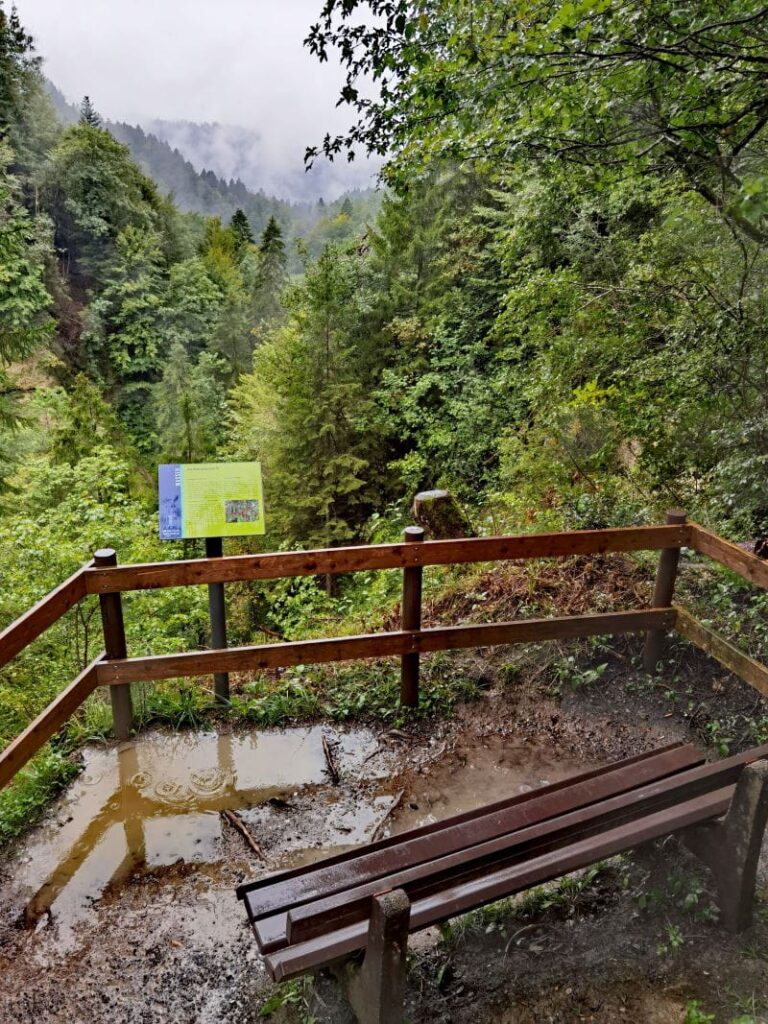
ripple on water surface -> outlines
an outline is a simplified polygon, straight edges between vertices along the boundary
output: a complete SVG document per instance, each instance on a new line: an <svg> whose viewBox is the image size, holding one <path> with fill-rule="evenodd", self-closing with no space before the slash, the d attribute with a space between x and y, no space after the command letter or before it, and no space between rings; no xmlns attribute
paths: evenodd
<svg viewBox="0 0 768 1024"><path fill-rule="evenodd" d="M117 748L84 748L85 769L58 801L47 821L29 837L13 875L26 900L25 921L30 927L55 919L59 941L65 944L73 926L85 917L104 890L137 870L179 863L214 864L223 858L221 811L257 809L302 793L310 794L328 780L323 734L333 743L339 765L354 782L383 780L386 776L369 756L377 749L375 737L365 729L336 734L320 727L240 734L148 732ZM360 820L368 827L386 812L388 798L375 790L361 798ZM365 836L355 831L348 841L360 841ZM344 843L344 825L337 837L330 837Z"/></svg>

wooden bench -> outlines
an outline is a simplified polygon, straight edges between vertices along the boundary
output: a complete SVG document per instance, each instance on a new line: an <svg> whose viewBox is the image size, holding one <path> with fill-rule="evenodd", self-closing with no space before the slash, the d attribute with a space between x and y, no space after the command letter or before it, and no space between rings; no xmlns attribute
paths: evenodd
<svg viewBox="0 0 768 1024"><path fill-rule="evenodd" d="M338 966L360 1024L401 1024L403 1016L407 935L676 831L714 872L722 922L729 930L742 930L751 920L757 865L768 806L768 745L715 763L708 763L692 746L676 744L594 770L476 810L385 839L325 860L245 884L238 889L271 976L279 982L326 966ZM361 967L351 960L365 951Z"/></svg>

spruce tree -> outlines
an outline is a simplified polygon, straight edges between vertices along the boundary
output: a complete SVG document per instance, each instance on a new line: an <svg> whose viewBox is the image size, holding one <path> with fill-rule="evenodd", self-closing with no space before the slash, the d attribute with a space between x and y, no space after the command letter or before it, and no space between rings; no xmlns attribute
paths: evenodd
<svg viewBox="0 0 768 1024"><path fill-rule="evenodd" d="M162 379L152 387L157 427L159 456L169 461L196 462L210 458L215 454L224 420L225 401L222 381L226 368L218 356L209 352L201 352L196 363L191 361L182 344L177 342L172 346L166 362Z"/></svg>
<svg viewBox="0 0 768 1024"><path fill-rule="evenodd" d="M40 58L35 56L32 37L25 31L20 22L14 7L9 15L4 11L2 1L0 0L0 138L9 138L12 144L16 145L18 141L15 136L23 118L25 99L32 85L39 77Z"/></svg>
<svg viewBox="0 0 768 1024"><path fill-rule="evenodd" d="M285 245L283 240L282 229L273 214L269 220L262 234L259 246L259 250L263 257L273 259L279 261L284 268L286 263L285 249Z"/></svg>
<svg viewBox="0 0 768 1024"><path fill-rule="evenodd" d="M80 116L79 123L99 130L102 126L102 121L101 117L95 109L88 95L83 98L80 108Z"/></svg>
<svg viewBox="0 0 768 1024"><path fill-rule="evenodd" d="M255 350L253 374L244 375L233 391L233 417L237 456L261 459L272 484L271 517L279 534L287 538L321 546L343 543L359 535L360 527L370 513L372 499L380 492L375 464L378 439L372 420L371 383L361 326L362 266L355 256L330 246L308 270L305 280L289 292L289 321L271 331L263 345Z"/></svg>
<svg viewBox="0 0 768 1024"><path fill-rule="evenodd" d="M235 242L235 248L238 253L242 252L247 245L252 245L254 240L250 225L247 217L243 210L238 208L232 216L229 227L234 236Z"/></svg>
<svg viewBox="0 0 768 1024"><path fill-rule="evenodd" d="M255 317L259 325L278 319L282 313L282 296L287 283L287 257L281 228L275 217L271 216L260 239L254 289L254 307Z"/></svg>

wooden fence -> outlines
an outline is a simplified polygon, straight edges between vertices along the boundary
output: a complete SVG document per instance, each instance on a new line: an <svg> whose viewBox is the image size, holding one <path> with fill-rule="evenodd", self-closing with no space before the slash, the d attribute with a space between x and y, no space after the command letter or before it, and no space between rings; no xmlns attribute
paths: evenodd
<svg viewBox="0 0 768 1024"><path fill-rule="evenodd" d="M6 784L62 726L98 686L110 686L116 736L126 738L132 726L130 683L215 673L271 669L302 664L398 656L401 660L401 702L409 707L418 704L419 660L422 653L569 638L641 632L646 634L644 661L647 671L656 671L666 631L675 629L762 693L768 695L768 668L748 656L672 603L680 550L685 546L709 557L759 587L768 588L768 563L687 520L682 512L670 512L665 525L424 542L421 529L409 527L402 543L118 566L112 550L100 550L91 561L0 633L0 668L90 594L100 597L105 649L0 755L0 787ZM125 592L171 587L347 573L400 568L403 578L401 629L389 632L294 642L286 642L137 658L127 657L121 594ZM429 566L553 558L656 549L660 554L651 607L643 609L545 619L522 619L499 623L421 628L422 569Z"/></svg>

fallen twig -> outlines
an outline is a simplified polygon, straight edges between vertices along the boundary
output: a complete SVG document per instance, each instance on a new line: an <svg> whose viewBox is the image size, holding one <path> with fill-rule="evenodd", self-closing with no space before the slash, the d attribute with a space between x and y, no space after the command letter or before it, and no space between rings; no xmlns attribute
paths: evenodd
<svg viewBox="0 0 768 1024"><path fill-rule="evenodd" d="M382 818L373 831L370 838L370 842L375 841L379 836L385 824L400 803L405 792L403 788L398 793L390 806Z"/></svg>
<svg viewBox="0 0 768 1024"><path fill-rule="evenodd" d="M381 746L379 742L377 742L375 749L362 760L361 766L365 764L378 754L381 750Z"/></svg>
<svg viewBox="0 0 768 1024"><path fill-rule="evenodd" d="M238 815L233 811L225 809L220 812L222 817L241 834L251 849L260 860L266 862L267 858L259 845Z"/></svg>
<svg viewBox="0 0 768 1024"><path fill-rule="evenodd" d="M329 774L334 785L338 785L340 781L340 775L334 759L333 753L326 737L322 735L322 744L326 762Z"/></svg>
<svg viewBox="0 0 768 1024"><path fill-rule="evenodd" d="M522 927L515 932L506 944L504 954L506 957L514 943L524 934L541 927L540 923L533 923Z"/></svg>

